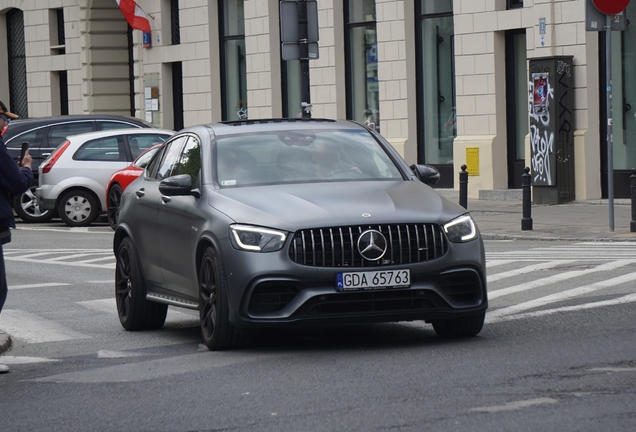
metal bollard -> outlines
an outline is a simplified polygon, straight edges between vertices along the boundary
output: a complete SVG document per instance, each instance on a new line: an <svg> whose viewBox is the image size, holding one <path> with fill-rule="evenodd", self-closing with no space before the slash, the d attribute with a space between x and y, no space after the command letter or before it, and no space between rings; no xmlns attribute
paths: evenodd
<svg viewBox="0 0 636 432"><path fill-rule="evenodd" d="M533 230L533 222L531 216L531 181L530 168L525 166L522 176L523 205L523 216L521 222L521 230Z"/></svg>
<svg viewBox="0 0 636 432"><path fill-rule="evenodd" d="M632 173L630 177L630 181L631 203L631 213L630 232L636 232L636 168L632 168Z"/></svg>
<svg viewBox="0 0 636 432"><path fill-rule="evenodd" d="M468 180L468 174L466 170L467 166L465 164L461 166L461 171L459 175L459 204L467 210Z"/></svg>

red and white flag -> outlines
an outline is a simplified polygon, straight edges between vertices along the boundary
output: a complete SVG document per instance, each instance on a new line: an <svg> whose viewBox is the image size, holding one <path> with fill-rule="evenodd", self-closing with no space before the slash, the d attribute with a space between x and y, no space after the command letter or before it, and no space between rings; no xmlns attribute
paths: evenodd
<svg viewBox="0 0 636 432"><path fill-rule="evenodd" d="M143 9L138 6L134 0L116 0L124 16L129 24L133 29L140 30L147 33L151 33L149 17Z"/></svg>

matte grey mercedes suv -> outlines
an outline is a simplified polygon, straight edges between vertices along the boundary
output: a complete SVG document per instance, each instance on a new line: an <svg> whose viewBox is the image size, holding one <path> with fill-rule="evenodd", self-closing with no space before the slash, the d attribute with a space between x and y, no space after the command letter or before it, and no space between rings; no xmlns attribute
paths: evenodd
<svg viewBox="0 0 636 432"><path fill-rule="evenodd" d="M189 127L174 136L161 147L142 175L127 187L122 197L120 216L114 239L116 262L116 298L120 322L126 330L162 328L169 305L198 310L204 344L211 350L243 346L250 329L266 327L310 326L421 320L431 323L439 336L466 337L481 332L487 307L485 253L480 233L466 209L441 197L430 186L440 178L436 169L425 165L409 166L378 133L354 122L319 119L279 119L230 122Z"/></svg>

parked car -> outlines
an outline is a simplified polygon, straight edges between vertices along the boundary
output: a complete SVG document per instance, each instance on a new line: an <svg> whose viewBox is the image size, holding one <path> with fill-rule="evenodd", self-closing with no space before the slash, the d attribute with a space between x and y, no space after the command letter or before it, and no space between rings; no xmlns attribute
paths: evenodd
<svg viewBox="0 0 636 432"><path fill-rule="evenodd" d="M38 183L38 168L42 161L60 144L65 141L67 136L94 131L130 128L152 128L153 126L137 118L111 115L68 115L64 116L13 120L2 135L9 152L17 162L23 142L30 142L30 153L33 159L32 165L34 176L32 187L20 196L14 198L14 209L17 215L25 222L47 222L55 215L55 211L43 210L39 207L34 193Z"/></svg>
<svg viewBox="0 0 636 432"><path fill-rule="evenodd" d="M196 126L182 130L163 145L140 177L123 191L118 225L113 242L116 259L115 295L120 323L127 330L157 329L164 325L168 304L198 310L203 341L211 350L235 348L244 344L247 331L264 327L312 326L421 320L431 323L438 335L449 337L471 337L481 332L487 307L485 253L480 233L466 209L441 197L430 186L440 179L438 170L427 165L408 165L379 133L353 122L301 118L297 119L240 121Z"/></svg>
<svg viewBox="0 0 636 432"><path fill-rule="evenodd" d="M152 157L162 144L157 144L142 152L129 166L117 171L113 174L108 182L106 193L107 204L106 202L108 222L114 230L117 225L122 191L134 180L139 177L152 158Z"/></svg>
<svg viewBox="0 0 636 432"><path fill-rule="evenodd" d="M41 208L45 210L56 210L63 222L72 227L90 225L101 213L106 211L106 188L108 181L114 172L128 165L145 150L168 139L174 132L166 130L136 128L94 132L72 136L62 143L39 167L39 186L36 190L36 197Z"/></svg>

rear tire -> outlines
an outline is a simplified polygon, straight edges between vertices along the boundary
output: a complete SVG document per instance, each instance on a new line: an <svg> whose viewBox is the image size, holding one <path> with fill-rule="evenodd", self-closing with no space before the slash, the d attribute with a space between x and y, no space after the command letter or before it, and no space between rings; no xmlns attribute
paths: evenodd
<svg viewBox="0 0 636 432"><path fill-rule="evenodd" d="M247 340L247 334L239 333L229 322L229 307L227 295L227 288L224 271L213 249L208 247L202 257L199 268L199 301L200 323L204 344L211 350L223 350L243 347Z"/></svg>
<svg viewBox="0 0 636 432"><path fill-rule="evenodd" d="M118 314L120 322L125 329L130 331L158 329L164 325L168 306L164 304L148 301L146 297L146 290L145 285L137 257L136 249L130 239L126 237L122 241L117 250L116 261L116 301Z"/></svg>
<svg viewBox="0 0 636 432"><path fill-rule="evenodd" d="M448 338L472 337L477 335L482 330L485 318L485 313L483 313L478 315L467 317L444 320L433 321L433 327L438 336Z"/></svg>
<svg viewBox="0 0 636 432"><path fill-rule="evenodd" d="M108 221L112 229L116 229L118 223L119 213L121 202L122 191L121 187L117 184L113 184L110 188L108 194L108 205L107 213Z"/></svg>
<svg viewBox="0 0 636 432"><path fill-rule="evenodd" d="M55 210L42 210L37 201L35 194L36 185L33 185L25 192L19 196L15 197L14 204L14 209L18 217L23 221L27 223L45 223L50 221L55 215Z"/></svg>
<svg viewBox="0 0 636 432"><path fill-rule="evenodd" d="M99 205L96 199L90 192L83 190L71 190L63 195L58 205L58 212L60 217L67 226L74 227L80 227L87 226L96 220L99 215Z"/></svg>

